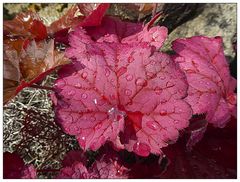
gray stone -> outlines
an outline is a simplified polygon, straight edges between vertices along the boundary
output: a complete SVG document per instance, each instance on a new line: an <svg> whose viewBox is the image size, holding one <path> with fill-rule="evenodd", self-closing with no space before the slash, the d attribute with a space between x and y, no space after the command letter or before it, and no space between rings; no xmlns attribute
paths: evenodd
<svg viewBox="0 0 240 182"><path fill-rule="evenodd" d="M232 3L226 4L221 3L221 4L210 3L205 5L203 12L193 19L181 25L171 32L162 50L167 51L171 50L171 43L174 39L188 37L199 35L203 35L213 37L218 36L222 36L224 45L224 49L225 55L229 57L231 62L235 55L232 44L232 39L236 33L237 29L237 4Z"/></svg>

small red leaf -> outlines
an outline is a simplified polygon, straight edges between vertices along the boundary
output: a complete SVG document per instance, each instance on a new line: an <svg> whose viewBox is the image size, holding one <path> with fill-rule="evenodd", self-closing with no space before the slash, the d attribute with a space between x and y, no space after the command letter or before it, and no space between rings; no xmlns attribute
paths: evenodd
<svg viewBox="0 0 240 182"><path fill-rule="evenodd" d="M206 120L204 115L202 116L197 116L196 118L192 118L190 121L189 127L186 130L186 132L190 134L190 136L188 140L186 145L187 149L187 150L191 151L194 145L200 141L203 137L206 131L208 124L208 122Z"/></svg>
<svg viewBox="0 0 240 182"><path fill-rule="evenodd" d="M128 178L129 169L125 166L124 167L123 162L120 157L116 152L109 148L110 149L106 150L108 148L105 148L104 154L102 150L101 153L100 157L98 157L89 170L91 178L110 179L124 179Z"/></svg>
<svg viewBox="0 0 240 182"><path fill-rule="evenodd" d="M63 168L60 170L59 175L55 178L62 179L85 179L89 178L89 174L85 166L80 162L76 163L75 162L72 166Z"/></svg>
<svg viewBox="0 0 240 182"><path fill-rule="evenodd" d="M26 49L22 49L19 53L14 48L9 46L8 44L4 44L4 104L13 97L20 91L24 88L30 86L34 83L41 81L43 79L55 69L59 66L69 63L69 59L65 57L63 53L60 53L54 50L54 41L50 40L48 43L44 41L36 42L34 41L30 42Z"/></svg>
<svg viewBox="0 0 240 182"><path fill-rule="evenodd" d="M74 28L78 25L83 27L96 26L100 25L103 17L106 11L109 7L108 3L95 4L91 3L83 3L81 4L75 5L71 7L65 15L64 15L58 20L54 22L48 27L47 27L49 35L50 34L54 34L59 31L63 29ZM77 16L78 15L76 14L80 12L83 15Z"/></svg>
<svg viewBox="0 0 240 182"><path fill-rule="evenodd" d="M110 4L108 3L95 4L89 3L84 3L82 4L78 4L81 13L82 11L85 16L85 18L79 25L83 27L98 26L100 25L103 17L107 9L109 8Z"/></svg>
<svg viewBox="0 0 240 182"><path fill-rule="evenodd" d="M67 28L74 27L84 18L80 16L76 16L77 12L79 12L78 6L77 5L73 5L61 18L57 20L50 24L51 25L47 27L47 31L49 34L53 34L57 32Z"/></svg>
<svg viewBox="0 0 240 182"><path fill-rule="evenodd" d="M118 154L110 148L103 148L105 149L101 150L100 154L92 165L88 168L86 166L86 160L84 156L84 159L82 155L83 155L82 151L70 151L65 158L63 163L68 165L64 165L64 168L61 169L57 177L58 178L62 178L69 179L73 178L78 179L84 179L88 178L95 179L102 179L127 178L128 176L128 171L129 171L123 164ZM77 157L80 153L81 156Z"/></svg>
<svg viewBox="0 0 240 182"><path fill-rule="evenodd" d="M6 35L10 34L12 36L18 36L27 38L32 39L36 39L37 41L45 39L47 36L46 28L44 24L42 23L41 19L38 14L30 11L22 13L20 13L12 20L10 20L4 21L4 25L3 26L5 34Z"/></svg>
<svg viewBox="0 0 240 182"><path fill-rule="evenodd" d="M111 35L113 35L117 36L117 40L120 41L124 38L137 33L141 31L143 26L143 24L142 23L138 23L124 22L120 20L117 18L106 16L104 17L103 17L101 25L94 27L87 27L85 28L88 33L92 38L96 40L104 36Z"/></svg>
<svg viewBox="0 0 240 182"><path fill-rule="evenodd" d="M86 157L83 151L81 150L76 150L78 151L71 150L73 151L68 152L64 158L63 163L62 161L62 165L65 167L68 167L72 165L76 162L80 162L86 165L87 158Z"/></svg>
<svg viewBox="0 0 240 182"><path fill-rule="evenodd" d="M41 21L37 20L33 20L33 21L29 30L35 37L35 38L36 41L45 40L43 39L47 38L47 31L46 27Z"/></svg>

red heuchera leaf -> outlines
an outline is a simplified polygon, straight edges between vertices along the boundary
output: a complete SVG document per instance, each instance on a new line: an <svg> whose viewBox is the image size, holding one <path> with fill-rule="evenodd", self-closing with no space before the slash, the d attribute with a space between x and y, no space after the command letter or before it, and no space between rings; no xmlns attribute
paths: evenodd
<svg viewBox="0 0 240 182"><path fill-rule="evenodd" d="M76 5L75 5L71 7L65 15L64 15L58 20L54 22L48 27L47 27L49 35L50 34L54 34L63 29L67 29L76 27L78 25L85 27L92 26L97 26L101 24L102 17L103 17L106 11L109 7L109 4L107 3L96 4L92 3L84 3ZM77 16L76 14L80 12L83 15Z"/></svg>
<svg viewBox="0 0 240 182"><path fill-rule="evenodd" d="M73 5L62 17L50 24L51 25L47 27L47 31L49 34L53 34L64 29L76 26L83 18L84 17L78 16L75 15L79 12L79 9L77 5Z"/></svg>
<svg viewBox="0 0 240 182"><path fill-rule="evenodd" d="M65 158L63 162L64 166L64 168L60 170L59 174L56 178L73 178L80 179L93 178L97 179L102 178L100 179L113 178L127 178L128 176L128 168L124 167L117 153L109 149L110 150L105 150L104 153L102 152L92 165L92 166L87 169L85 166L87 165L86 162L86 158L82 157L83 153L82 151L70 151Z"/></svg>
<svg viewBox="0 0 240 182"><path fill-rule="evenodd" d="M5 103L14 96L25 87L30 86L34 83L42 80L45 76L51 72L56 68L61 65L69 63L69 59L65 57L63 53L60 53L54 50L54 41L50 40L49 42L41 41L37 43L34 41L30 42L28 47L24 51L24 49L19 53L14 49L6 44L4 44L4 103Z"/></svg>
<svg viewBox="0 0 240 182"><path fill-rule="evenodd" d="M85 155L82 150L78 150L76 151L72 150L67 153L62 162L63 167L60 171L57 177L57 178L62 179L69 179L73 178L78 179L84 179L89 178L89 174L87 168L85 167L87 164L87 159Z"/></svg>
<svg viewBox="0 0 240 182"><path fill-rule="evenodd" d="M229 66L223 52L222 44L222 40L220 37L210 38L202 36L191 37L193 38L183 39L178 39L173 42L173 47L174 51L179 55L175 57L175 61L179 63L180 67L185 71L189 85L188 96L186 100L192 107L194 114L206 114L206 119L216 127L224 127L229 120L231 116L231 114L236 115L236 95L234 92L236 85L236 81L230 74L229 70Z"/></svg>
<svg viewBox="0 0 240 182"><path fill-rule="evenodd" d="M75 71L69 66L69 71L65 74L66 68L59 72L59 78L56 82L55 89L55 107L58 120L67 134L76 135L81 148L86 149L96 150L107 141L113 142L117 148L124 148L131 152L132 151L139 155L146 156L150 153L161 154L160 148L167 146L169 142L177 141L178 135L178 131L188 126L188 121L191 116L191 107L182 99L186 96L187 88L187 84L184 75L175 63L165 54L153 51L156 48L150 45L157 45L159 48L162 41L162 37L154 40L141 38L152 36L153 30L158 30L157 34L165 36L166 32L154 27L148 31L144 27L143 31L138 33L138 38L134 41L128 37L124 38L120 42L115 38L109 43L109 36L104 37L95 42L88 36L84 32L80 27L70 34L70 43L71 47L66 52L67 56L80 62L85 66L73 64ZM114 33L113 37L118 37ZM159 43L155 42L160 39Z"/></svg>
<svg viewBox="0 0 240 182"><path fill-rule="evenodd" d="M45 39L47 36L47 31L45 26L42 22L38 14L30 11L27 12L21 13L20 13L12 20L8 20L4 21L3 29L5 33L5 35L16 36L26 37L30 39L34 39L38 41L41 40Z"/></svg>
<svg viewBox="0 0 240 182"><path fill-rule="evenodd" d="M78 6L80 10L81 13L85 16L84 20L80 23L80 26L85 27L96 26L100 25L103 17L108 8L109 8L110 4L108 3L102 3L98 4L90 3L80 3L82 4L78 4Z"/></svg>
<svg viewBox="0 0 240 182"><path fill-rule="evenodd" d="M76 150L78 151L71 150L73 151L68 152L64 158L63 162L62 160L62 165L65 167L70 166L74 163L76 162L80 162L84 164L85 165L86 165L87 159L84 152L81 150Z"/></svg>
<svg viewBox="0 0 240 182"><path fill-rule="evenodd" d="M87 27L86 30L91 37L95 40L97 40L102 37L105 36L104 40L107 41L111 42L112 41L116 41L124 43L130 43L147 42L156 47L156 48L160 48L162 45L167 36L167 28L165 27L161 27L157 26L150 29L152 22L149 22L144 28L142 23L138 23L124 22L116 18L108 17L107 16L103 18L102 23L100 26L92 27ZM106 39L106 36L110 36L111 39Z"/></svg>
<svg viewBox="0 0 240 182"><path fill-rule="evenodd" d="M109 150L105 150L103 154L103 152L101 152L101 156L95 161L89 170L90 172L91 178L110 179L124 179L128 178L129 169L125 166L124 165L119 155L114 151L110 149Z"/></svg>
<svg viewBox="0 0 240 182"><path fill-rule="evenodd" d="M16 53L20 53L22 49L26 49L29 43L30 43L29 39L25 38L10 39L6 37L4 37L4 46L8 46L9 47L8 49L10 49L10 48L15 50L18 52Z"/></svg>
<svg viewBox="0 0 240 182"><path fill-rule="evenodd" d="M40 74L42 74L58 66L69 63L69 59L65 58L63 53L58 52L54 50L54 42L52 39L48 42L44 41L37 43L35 41L31 42L29 46L25 49L27 50L22 50L22 51L20 55L20 69L22 73L24 80L30 82L28 81L36 80L41 75L41 80L43 76Z"/></svg>
<svg viewBox="0 0 240 182"><path fill-rule="evenodd" d="M55 41L55 43L59 43L64 44L68 46L69 44L68 36L69 34L69 28L64 28L66 29L63 29L54 33L53 37Z"/></svg>
<svg viewBox="0 0 240 182"><path fill-rule="evenodd" d="M44 40L46 37L47 39L47 31L46 27L41 21L37 20L33 20L32 24L29 30L35 37L36 42L37 41Z"/></svg>
<svg viewBox="0 0 240 182"><path fill-rule="evenodd" d="M159 179L162 173L166 170L167 164L167 158L164 156L149 155L148 157L141 158L135 161L134 163L130 164L129 165L129 178L132 179Z"/></svg>
<svg viewBox="0 0 240 182"><path fill-rule="evenodd" d="M170 160L171 162L166 171L161 177L164 178L194 178L192 179L201 178L236 178L237 170L237 134L236 119L232 119L230 122L224 129L214 128L211 126L209 126L205 134L203 139L195 146L191 152L187 152L185 149L183 140L179 140L176 144L170 146L164 149L164 152ZM225 160L226 156L228 158Z"/></svg>
<svg viewBox="0 0 240 182"><path fill-rule="evenodd" d="M23 161L18 154L14 153L5 152L3 155L3 178L6 179L18 179L23 178L28 179L32 179L36 178L36 171L33 165L25 166Z"/></svg>
<svg viewBox="0 0 240 182"><path fill-rule="evenodd" d="M208 122L206 120L204 115L202 116L197 116L196 118L192 118L190 121L189 127L186 129L186 133L189 133L190 135L190 136L187 142L186 146L188 151L192 150L193 146L197 143L203 138L204 134L206 131L208 124Z"/></svg>
<svg viewBox="0 0 240 182"><path fill-rule="evenodd" d="M59 175L55 178L62 179L85 179L89 178L89 174L86 167L80 162L76 163L75 162L72 166L63 168L60 170Z"/></svg>
<svg viewBox="0 0 240 182"><path fill-rule="evenodd" d="M141 31L143 27L143 24L141 23L137 23L125 22L113 17L112 17L107 16L103 17L101 25L94 27L87 27L85 28L89 35L95 40L107 35L115 35L117 36L117 40L120 41L124 38L137 33Z"/></svg>
<svg viewBox="0 0 240 182"><path fill-rule="evenodd" d="M25 167L22 173L22 177L20 178L25 179L35 179L37 175L37 172L33 165L28 165L30 166Z"/></svg>

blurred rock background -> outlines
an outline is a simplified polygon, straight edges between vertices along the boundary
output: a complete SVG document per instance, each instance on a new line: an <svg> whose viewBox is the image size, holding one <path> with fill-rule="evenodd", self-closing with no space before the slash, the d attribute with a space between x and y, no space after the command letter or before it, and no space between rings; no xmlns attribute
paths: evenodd
<svg viewBox="0 0 240 182"><path fill-rule="evenodd" d="M234 59L235 55L232 42L237 32L237 3L231 3L176 3L172 4L168 3L158 4L154 7L157 4L128 4L122 3L120 4L116 3L111 5L110 9L108 10L108 14L120 17L121 19L136 22L140 17L140 21L149 20L154 9L155 12L160 12L161 14L158 24L168 27L169 31L169 36L162 51L171 51L171 42L178 38L185 37L189 37L197 35L214 36L222 36L223 38L225 54L229 57L231 62ZM31 10L39 13L45 24L48 25L62 16L73 4L61 4L57 3L53 4L46 3L38 4L27 3L25 4L4 4L4 19L12 19L17 13L28 10Z"/></svg>

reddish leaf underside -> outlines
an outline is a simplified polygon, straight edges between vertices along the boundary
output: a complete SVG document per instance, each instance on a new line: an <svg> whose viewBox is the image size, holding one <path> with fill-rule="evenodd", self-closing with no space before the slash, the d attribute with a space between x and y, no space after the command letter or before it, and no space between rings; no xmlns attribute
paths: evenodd
<svg viewBox="0 0 240 182"><path fill-rule="evenodd" d="M84 164L85 165L86 165L87 159L84 152L81 150L76 150L78 151L73 150L69 152L68 152L64 158L63 162L62 160L62 165L65 167L70 166L74 163L76 162L80 162Z"/></svg>
<svg viewBox="0 0 240 182"><path fill-rule="evenodd" d="M54 50L54 41L50 40L49 42L41 41L37 43L34 41L30 42L28 47L26 49L22 49L19 53L13 48L6 44L4 46L4 104L13 97L20 91L24 88L32 85L32 84L42 80L42 79L56 68L61 65L69 63L69 59L65 57L63 53L60 53Z"/></svg>
<svg viewBox="0 0 240 182"><path fill-rule="evenodd" d="M89 35L95 40L107 35L116 35L120 42L120 40L133 34L135 34L141 31L143 26L143 24L141 23L134 23L121 21L117 18L106 16L102 19L101 25L100 25L96 27L87 27L85 28L88 34Z"/></svg>
<svg viewBox="0 0 240 182"><path fill-rule="evenodd" d="M53 34L64 29L76 26L83 18L82 16L77 16L77 13L79 13L79 9L77 5L73 5L62 17L55 21L50 24L51 25L47 27L47 31L49 34Z"/></svg>
<svg viewBox="0 0 240 182"><path fill-rule="evenodd" d="M110 4L108 3L102 3L98 4L90 3L80 3L82 4L78 4L80 11L85 17L84 19L79 25L83 27L98 26L100 25L103 17L105 13L110 6Z"/></svg>
<svg viewBox="0 0 240 182"><path fill-rule="evenodd" d="M36 171L33 165L25 166L23 161L18 154L14 153L5 152L3 155L3 178L6 179L18 179L22 178L27 179L32 179L36 178Z"/></svg>
<svg viewBox="0 0 240 182"><path fill-rule="evenodd" d="M175 144L164 149L164 152L170 160L170 164L167 169L165 173L159 177L164 178L190 178L197 179L201 178L208 179L213 178L217 179L222 178L236 178L237 172L237 128L237 124L236 120L232 117L230 122L224 129L215 128L209 125L203 138L196 146L194 146L192 152L186 151L185 144L184 140L180 140Z"/></svg>
<svg viewBox="0 0 240 182"><path fill-rule="evenodd" d="M78 25L83 27L96 26L100 25L103 17L106 11L109 7L109 3L102 3L98 4L94 3L82 3L73 6L67 11L68 12L64 15L58 20L54 22L48 27L47 28L49 34L55 34L64 29L74 28ZM80 13L82 15L77 15ZM57 35L53 36L56 37L56 36ZM57 38L59 38L58 35Z"/></svg>
<svg viewBox="0 0 240 182"><path fill-rule="evenodd" d="M57 118L59 122L67 133L76 136L80 145L84 150L89 149L96 150L107 141L113 142L117 148L124 148L130 151L134 151L137 155L147 156L151 153L160 154L161 152L160 148L168 145L169 141L176 141L178 137L178 131L188 126L188 121L191 116L191 108L182 98L186 97L187 85L184 75L169 57L162 53L154 52L154 44L159 48L166 34L166 29L160 27L156 28L154 27L149 30L145 29L137 34L135 41L129 37L122 39L115 34L112 34L111 43L109 43L109 36L102 37L96 42L91 39L80 27L70 34L70 43L71 47L66 51L67 56L80 62L85 66L73 64L75 71L70 66L59 71L59 78L56 82L54 99ZM150 39L151 35L153 38L155 33L159 34L156 39Z"/></svg>
<svg viewBox="0 0 240 182"><path fill-rule="evenodd" d="M30 11L22 13L20 13L12 20L8 20L4 21L3 28L5 35L29 38L30 39L34 39L38 41L41 40L45 39L47 36L47 31L45 26L42 22L41 19L38 14Z"/></svg>
<svg viewBox="0 0 240 182"><path fill-rule="evenodd" d="M202 36L197 36L192 38L184 39L178 39L173 42L173 47L174 51L178 54L175 58L175 61L179 63L180 67L185 71L189 85L188 94L186 100L191 106L193 110L193 114L206 114L206 119L216 127L224 127L229 120L232 115L236 115L236 95L234 92L236 85L236 80L230 75L229 66L223 52L222 43L221 37L209 38Z"/></svg>

